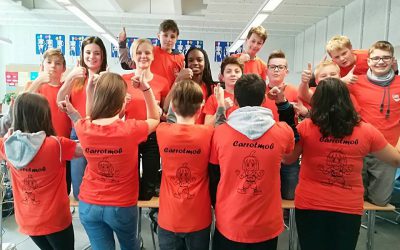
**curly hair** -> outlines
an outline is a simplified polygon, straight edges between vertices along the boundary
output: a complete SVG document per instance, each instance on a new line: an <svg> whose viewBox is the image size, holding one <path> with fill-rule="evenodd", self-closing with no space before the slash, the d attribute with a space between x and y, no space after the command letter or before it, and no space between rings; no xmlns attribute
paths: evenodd
<svg viewBox="0 0 400 250"><path fill-rule="evenodd" d="M320 81L311 100L311 104L312 108L311 113L311 119L315 125L319 127L321 134L325 137L332 136L335 138L342 138L352 134L354 127L358 125L360 121L360 118L354 107L346 84L339 79L333 78L327 78L321 81Z"/></svg>

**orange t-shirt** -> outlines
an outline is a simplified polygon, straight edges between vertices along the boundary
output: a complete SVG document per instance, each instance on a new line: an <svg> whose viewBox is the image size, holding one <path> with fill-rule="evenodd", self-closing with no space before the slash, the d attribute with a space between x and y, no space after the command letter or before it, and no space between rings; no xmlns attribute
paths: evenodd
<svg viewBox="0 0 400 250"><path fill-rule="evenodd" d="M85 82L83 86L78 87L74 86L70 94L70 101L71 103L80 114L82 118L86 117L86 88L87 80L89 79L85 79Z"/></svg>
<svg viewBox="0 0 400 250"><path fill-rule="evenodd" d="M361 215L363 212L363 198L364 190L362 178L363 157L369 153L381 150L388 144L381 133L374 127L370 124L361 122L359 126L354 127L353 134L342 139L336 139L332 137L323 138L318 128L310 119L306 119L297 126L300 137L300 143L303 149L299 182L296 189L295 196L295 206L300 209L319 210Z"/></svg>
<svg viewBox="0 0 400 250"><path fill-rule="evenodd" d="M200 109L199 117L196 119L195 123L198 124L204 124L205 119L204 106L206 105L202 105ZM203 82L202 81L201 87L203 94L203 98L204 104L207 100L207 88L205 83ZM211 86L211 90L213 90L213 87L215 86Z"/></svg>
<svg viewBox="0 0 400 250"><path fill-rule="evenodd" d="M180 54L169 53L163 50L158 45L153 48L154 59L151 65L151 71L156 74L166 78L169 84L167 89L171 89L173 83L174 83L176 76L179 72L184 66L184 55L179 53Z"/></svg>
<svg viewBox="0 0 400 250"><path fill-rule="evenodd" d="M223 235L230 240L245 243L254 243L268 240L277 237L283 230L280 185L280 169L282 156L292 151L294 147L294 137L292 129L285 122L277 122L263 136L255 140L251 140L231 127L226 123L217 127L214 132L212 143L210 160L211 164L219 164L221 176L217 191L215 215L216 215L216 226Z"/></svg>
<svg viewBox="0 0 400 250"><path fill-rule="evenodd" d="M356 55L356 60L354 65L349 66L344 68L340 67L340 76L343 77L347 75L354 66L355 65L356 65L354 72L355 75L365 75L367 72L369 68L367 61L369 56L368 55L368 51L366 50L352 50L353 54Z"/></svg>
<svg viewBox="0 0 400 250"><path fill-rule="evenodd" d="M61 111L60 110L57 105L57 96L58 92L62 85L58 86L53 86L48 84L44 84L39 88L38 93L42 95L48 100L50 108L52 119L52 123L56 133L58 136L62 136L67 138L71 137L70 136L72 125L70 119L66 113Z"/></svg>
<svg viewBox="0 0 400 250"><path fill-rule="evenodd" d="M244 63L244 69L243 73L245 74L249 74L251 73L259 75L265 82L266 78L266 74L267 66L265 62L261 59L259 57L255 57L257 58L248 61ZM243 53L238 53L240 54L234 54L231 56L239 58L242 54Z"/></svg>
<svg viewBox="0 0 400 250"><path fill-rule="evenodd" d="M133 87L130 79L136 75L133 73L131 74L126 74L122 76L127 84L127 93L131 95L131 99L125 107L125 119L147 120L147 112L145 100L142 91L138 89ZM153 79L149 83L150 87L151 87L155 97L156 101L160 104L161 101L165 99L168 94L169 88L169 84L167 79L158 75L153 74Z"/></svg>
<svg viewBox="0 0 400 250"><path fill-rule="evenodd" d="M385 88L369 82L366 75L359 76L357 83L348 85L350 92L352 93L359 104L360 108L360 114L363 121L370 123L376 127L385 137L390 144L394 146L396 145L400 134L400 76L396 76L390 85L385 89ZM386 118L387 109L390 111L390 116ZM383 104L383 108L381 113L381 104Z"/></svg>
<svg viewBox="0 0 400 250"><path fill-rule="evenodd" d="M148 131L148 124L144 121L138 121L131 119L124 122L119 119L108 125L97 125L88 120L80 119L75 124L75 129L83 149L84 156L88 162L80 189L79 199L91 204L125 207L130 206L137 205L138 195L138 145L147 139Z"/></svg>
<svg viewBox="0 0 400 250"><path fill-rule="evenodd" d="M297 88L292 85L287 85L284 92L285 92L285 96L288 101L297 103L298 99L298 97ZM271 110L273 114L273 117L275 121L279 121L279 115L278 110L276 106L275 101L270 99L267 96L262 106L267 108ZM269 91L269 89L266 90Z"/></svg>
<svg viewBox="0 0 400 250"><path fill-rule="evenodd" d="M69 209L69 199L67 193L65 180L66 178L65 161L73 158L76 146L76 142L70 140L63 137L47 137L34 158L27 166L19 170L14 167L8 162L11 174L14 200L15 217L21 233L32 236L45 235L61 231L65 229L71 224L72 220L71 213ZM3 138L0 144L0 153L2 157L6 159L4 145L5 139Z"/></svg>
<svg viewBox="0 0 400 250"><path fill-rule="evenodd" d="M162 178L160 192L160 205L158 222L161 227L167 230L174 232L186 233L198 231L208 227L211 223L211 208L209 190L208 166L213 128L209 126L201 125L170 124L163 123L158 126L156 131L163 168Z"/></svg>

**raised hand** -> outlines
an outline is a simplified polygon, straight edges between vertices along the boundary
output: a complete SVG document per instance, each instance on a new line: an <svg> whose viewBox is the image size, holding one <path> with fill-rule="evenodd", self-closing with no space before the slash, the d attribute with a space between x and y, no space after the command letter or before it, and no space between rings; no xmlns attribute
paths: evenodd
<svg viewBox="0 0 400 250"><path fill-rule="evenodd" d="M312 77L312 67L311 63L308 63L308 65L307 69L303 70L301 77L301 83L306 84L308 84L310 80Z"/></svg>
<svg viewBox="0 0 400 250"><path fill-rule="evenodd" d="M352 84L357 82L358 80L358 76L356 75L354 75L354 71L356 67L356 65L353 66L353 67L345 77L341 78L341 80L347 84Z"/></svg>
<svg viewBox="0 0 400 250"><path fill-rule="evenodd" d="M119 42L122 42L126 41L127 37L125 27L123 27L123 29L119 34L118 38Z"/></svg>
<svg viewBox="0 0 400 250"><path fill-rule="evenodd" d="M193 75L193 73L192 69L188 68L183 68L183 70L182 68L178 74L177 74L176 78L176 82L187 79L192 79Z"/></svg>
<svg viewBox="0 0 400 250"><path fill-rule="evenodd" d="M284 93L285 89L287 85L283 85L279 87L278 86L274 86L267 94L267 97L272 100L273 100L277 103L281 103L286 101L286 99Z"/></svg>
<svg viewBox="0 0 400 250"><path fill-rule="evenodd" d="M216 98L218 105L218 107L226 107L225 102L224 94L224 90L220 85L220 83L218 83L217 86L214 87L214 94Z"/></svg>
<svg viewBox="0 0 400 250"><path fill-rule="evenodd" d="M239 60L243 63L244 63L250 60L250 55L246 53L242 53L239 58Z"/></svg>
<svg viewBox="0 0 400 250"><path fill-rule="evenodd" d="M42 63L40 66L40 70L38 76L33 82L33 83L37 83L37 84L41 85L45 83L50 83L51 79L51 73L49 72L44 71L44 67Z"/></svg>
<svg viewBox="0 0 400 250"><path fill-rule="evenodd" d="M293 105L294 111L296 112L297 116L307 117L305 116L307 116L309 111L303 104L301 100L298 100L297 103L292 103Z"/></svg>
<svg viewBox="0 0 400 250"><path fill-rule="evenodd" d="M75 66L68 75L67 78L71 79L72 80L80 78L85 78L87 73L87 72L86 68L81 66L80 64L80 60L77 60L77 62Z"/></svg>
<svg viewBox="0 0 400 250"><path fill-rule="evenodd" d="M150 86L148 82L145 77L146 73L146 71L144 71L140 74L142 75L132 77L131 80L133 87L139 89L143 91L146 91L150 89Z"/></svg>

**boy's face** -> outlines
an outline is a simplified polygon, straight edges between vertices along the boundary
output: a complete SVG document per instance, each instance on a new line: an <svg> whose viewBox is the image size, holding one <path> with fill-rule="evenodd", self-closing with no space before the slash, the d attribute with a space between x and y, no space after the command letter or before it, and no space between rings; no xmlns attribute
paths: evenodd
<svg viewBox="0 0 400 250"><path fill-rule="evenodd" d="M317 84L321 81L327 78L340 78L340 73L336 66L334 65L326 65L328 66L321 67L315 80Z"/></svg>
<svg viewBox="0 0 400 250"><path fill-rule="evenodd" d="M287 60L284 58L272 58L269 62L267 68L267 76L270 84L279 84L284 82L284 80L288 73L287 66Z"/></svg>
<svg viewBox="0 0 400 250"><path fill-rule="evenodd" d="M153 60L153 47L149 44L145 43L141 43L137 48L136 53L134 56L134 60L138 68L145 69L149 68Z"/></svg>
<svg viewBox="0 0 400 250"><path fill-rule="evenodd" d="M190 52L188 56L188 69L189 67L192 71L194 75L199 75L203 73L205 65L204 58L204 56L202 52L196 49Z"/></svg>
<svg viewBox="0 0 400 250"><path fill-rule="evenodd" d="M264 43L263 39L261 37L254 33L249 37L251 38L246 39L246 51L249 55L254 56L259 52L262 47Z"/></svg>
<svg viewBox="0 0 400 250"><path fill-rule="evenodd" d="M339 67L343 68L348 67L354 65L355 61L355 57L352 52L351 49L347 48L344 48L340 49L330 52L330 55L332 59L332 61L336 63Z"/></svg>
<svg viewBox="0 0 400 250"><path fill-rule="evenodd" d="M178 38L178 37L177 33L171 30L167 30L169 31L160 31L158 35L158 39L160 40L161 48L162 49L168 52L171 52L175 45Z"/></svg>
<svg viewBox="0 0 400 250"><path fill-rule="evenodd" d="M52 78L60 80L63 73L64 73L65 69L63 62L63 58L60 56L49 56L43 60L43 69L45 72L49 72Z"/></svg>
<svg viewBox="0 0 400 250"><path fill-rule="evenodd" d="M392 54L388 51L386 51L378 49L374 49L370 55L369 56L368 63L369 67L374 75L377 76L381 76L385 75L389 72L392 67L393 62L393 58Z"/></svg>
<svg viewBox="0 0 400 250"><path fill-rule="evenodd" d="M242 71L240 67L238 65L234 64L227 64L225 68L223 74L223 80L225 83L225 87L233 89L234 86L236 82L242 75Z"/></svg>

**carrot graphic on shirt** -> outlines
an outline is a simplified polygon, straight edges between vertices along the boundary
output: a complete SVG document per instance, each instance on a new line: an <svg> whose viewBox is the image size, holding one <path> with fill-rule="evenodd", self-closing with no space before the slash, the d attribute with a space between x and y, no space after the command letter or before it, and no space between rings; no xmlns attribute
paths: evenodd
<svg viewBox="0 0 400 250"><path fill-rule="evenodd" d="M194 195L190 193L190 184L194 182L197 178L193 177L190 169L187 163L184 163L182 166L177 169L175 177L171 177L172 180L175 185L178 186L178 187L175 193L174 191L174 196L177 198L182 198L189 199L193 198Z"/></svg>
<svg viewBox="0 0 400 250"><path fill-rule="evenodd" d="M255 151L252 151L249 156L247 156L243 159L242 166L242 171L238 170L234 172L240 177L238 178L243 179L245 180L242 186L243 187L238 188L237 192L242 194L246 194L248 189L252 189L253 190L253 194L260 194L262 191L258 188L257 183L257 181L261 179L264 174L264 170L259 170L259 162L257 158L254 154L255 154Z"/></svg>
<svg viewBox="0 0 400 250"><path fill-rule="evenodd" d="M319 165L320 170L327 176L327 179L321 182L324 185L336 185L345 189L352 189L352 187L346 183L345 176L351 174L353 170L353 165L347 165L347 157L341 150L335 150L330 152L327 156L326 161L326 165Z"/></svg>
<svg viewBox="0 0 400 250"><path fill-rule="evenodd" d="M102 177L99 179L103 181L114 182L119 182L114 178L119 176L119 171L114 169L113 165L109 162L107 158L103 158L98 164L98 174Z"/></svg>
<svg viewBox="0 0 400 250"><path fill-rule="evenodd" d="M29 204L36 205L40 204L40 201L36 199L36 193L35 191L38 187L37 181L34 179L32 175L28 175L28 177L23 180L23 187L22 189L24 192L25 193L24 198L22 201L22 203L27 205Z"/></svg>

